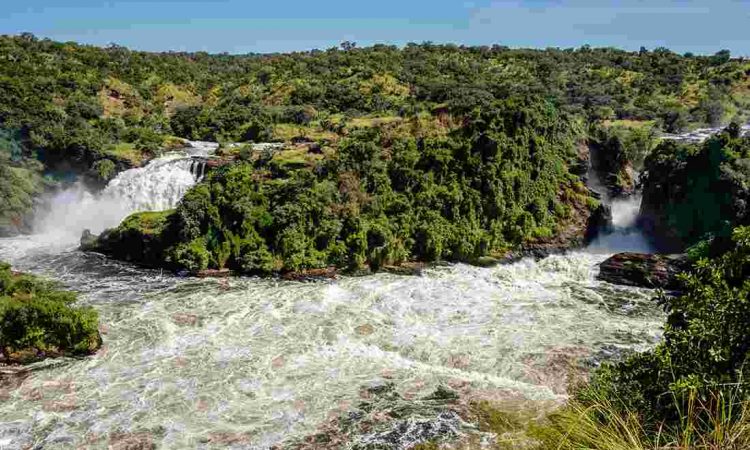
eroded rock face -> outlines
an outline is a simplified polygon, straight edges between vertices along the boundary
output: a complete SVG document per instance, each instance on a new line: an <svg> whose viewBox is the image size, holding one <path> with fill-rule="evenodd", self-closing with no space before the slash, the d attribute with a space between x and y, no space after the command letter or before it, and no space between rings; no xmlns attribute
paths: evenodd
<svg viewBox="0 0 750 450"><path fill-rule="evenodd" d="M651 288L680 289L680 283L676 276L689 268L689 263L684 255L670 255L635 253L627 252L614 255L600 264L600 271L598 279L612 283L626 285Z"/></svg>
<svg viewBox="0 0 750 450"><path fill-rule="evenodd" d="M592 140L590 143L590 157L591 171L589 175L596 177L602 185L600 188L605 192L599 192L613 198L626 197L632 195L635 191L635 173L631 163L627 158L623 145L620 139L615 136L601 141Z"/></svg>
<svg viewBox="0 0 750 450"><path fill-rule="evenodd" d="M612 215L610 207L604 204L599 204L596 208L592 209L579 198L568 200L568 204L573 208L572 218L551 236L547 238L542 238L524 244L520 252L507 256L505 260L514 260L518 256L532 256L536 258L542 258L557 253L563 252L573 248L580 248L595 239L599 234L612 226Z"/></svg>

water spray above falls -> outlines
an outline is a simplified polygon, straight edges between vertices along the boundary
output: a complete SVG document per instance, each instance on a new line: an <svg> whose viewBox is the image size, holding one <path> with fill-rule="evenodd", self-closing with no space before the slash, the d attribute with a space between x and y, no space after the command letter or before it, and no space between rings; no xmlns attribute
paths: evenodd
<svg viewBox="0 0 750 450"><path fill-rule="evenodd" d="M62 244L72 244L77 242L82 232L87 229L97 234L105 229L116 226L126 217L134 212L147 211L160 211L174 208L188 190L205 177L207 166L204 158L216 149L216 144L208 143L192 143L184 151L171 153L153 160L143 167L127 170L118 174L99 194L92 194L79 182L57 194L49 200L47 211L36 220L35 232L54 242Z"/></svg>

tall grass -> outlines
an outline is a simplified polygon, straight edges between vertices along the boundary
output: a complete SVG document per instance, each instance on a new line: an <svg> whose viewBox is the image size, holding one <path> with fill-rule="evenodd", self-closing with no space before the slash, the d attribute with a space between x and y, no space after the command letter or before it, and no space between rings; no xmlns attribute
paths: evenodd
<svg viewBox="0 0 750 450"><path fill-rule="evenodd" d="M707 400L702 400L694 393L690 393L681 405L679 422L673 425L665 424L655 430L645 429L639 413L629 411L623 411L606 398L595 398L592 402L585 404L574 402L547 417L543 422L531 425L528 433L539 442L538 450L744 450L750 449L750 402L741 400L738 394L715 393Z"/></svg>

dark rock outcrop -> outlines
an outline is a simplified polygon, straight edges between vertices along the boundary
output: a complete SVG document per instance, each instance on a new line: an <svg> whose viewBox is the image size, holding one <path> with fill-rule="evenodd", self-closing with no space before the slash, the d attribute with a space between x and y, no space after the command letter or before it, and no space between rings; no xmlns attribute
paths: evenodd
<svg viewBox="0 0 750 450"><path fill-rule="evenodd" d="M80 250L85 251L95 251L97 247L97 240L98 236L93 234L89 229L85 229L82 234L80 241Z"/></svg>
<svg viewBox="0 0 750 450"><path fill-rule="evenodd" d="M165 251L170 244L164 240L169 237L163 231L168 225L171 211L162 211L160 212L143 212L133 214L125 219L118 227L105 230L98 237L85 230L80 241L80 249L84 251L92 251L102 253L120 260L128 261L147 266L173 268L165 259Z"/></svg>
<svg viewBox="0 0 750 450"><path fill-rule="evenodd" d="M649 154L645 161L645 170L641 180L643 187L643 200L641 206L641 226L661 252L670 253L679 252L709 237L728 237L735 226L750 224L750 148L750 138L735 138L736 132L721 133L700 144L684 144L665 140Z"/></svg>
<svg viewBox="0 0 750 450"><path fill-rule="evenodd" d="M595 177L602 184L601 188L607 191L600 193L611 197L625 197L631 195L635 192L635 177L632 164L628 159L621 140L616 136L610 136L593 139L590 143L590 159L591 169L590 176Z"/></svg>
<svg viewBox="0 0 750 450"><path fill-rule="evenodd" d="M688 269L690 265L684 255L670 255L635 253L626 252L614 255L600 264L600 272L597 278L601 280L616 284L652 288L660 288L674 290L680 289L680 283L677 277L678 274Z"/></svg>
<svg viewBox="0 0 750 450"><path fill-rule="evenodd" d="M600 203L594 207L590 206L586 200L590 195L596 197L596 193L586 190L585 195L571 196L561 199L572 207L573 211L570 219L557 229L551 236L537 239L524 243L518 252L514 252L504 259L514 260L519 256L532 256L536 258L542 258L552 254L560 253L570 249L583 247L597 237L600 232L605 231L611 226L612 220L611 211L608 205Z"/></svg>

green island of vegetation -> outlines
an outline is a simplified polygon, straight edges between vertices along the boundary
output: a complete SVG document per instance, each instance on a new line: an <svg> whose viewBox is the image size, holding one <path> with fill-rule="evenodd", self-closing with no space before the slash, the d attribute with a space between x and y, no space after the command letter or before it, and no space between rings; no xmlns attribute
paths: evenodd
<svg viewBox="0 0 750 450"><path fill-rule="evenodd" d="M55 283L27 274L13 272L9 264L0 262L0 363L27 363L50 357L91 355L103 344L98 329L98 314L93 308L73 306L77 298L74 292L62 290Z"/></svg>

